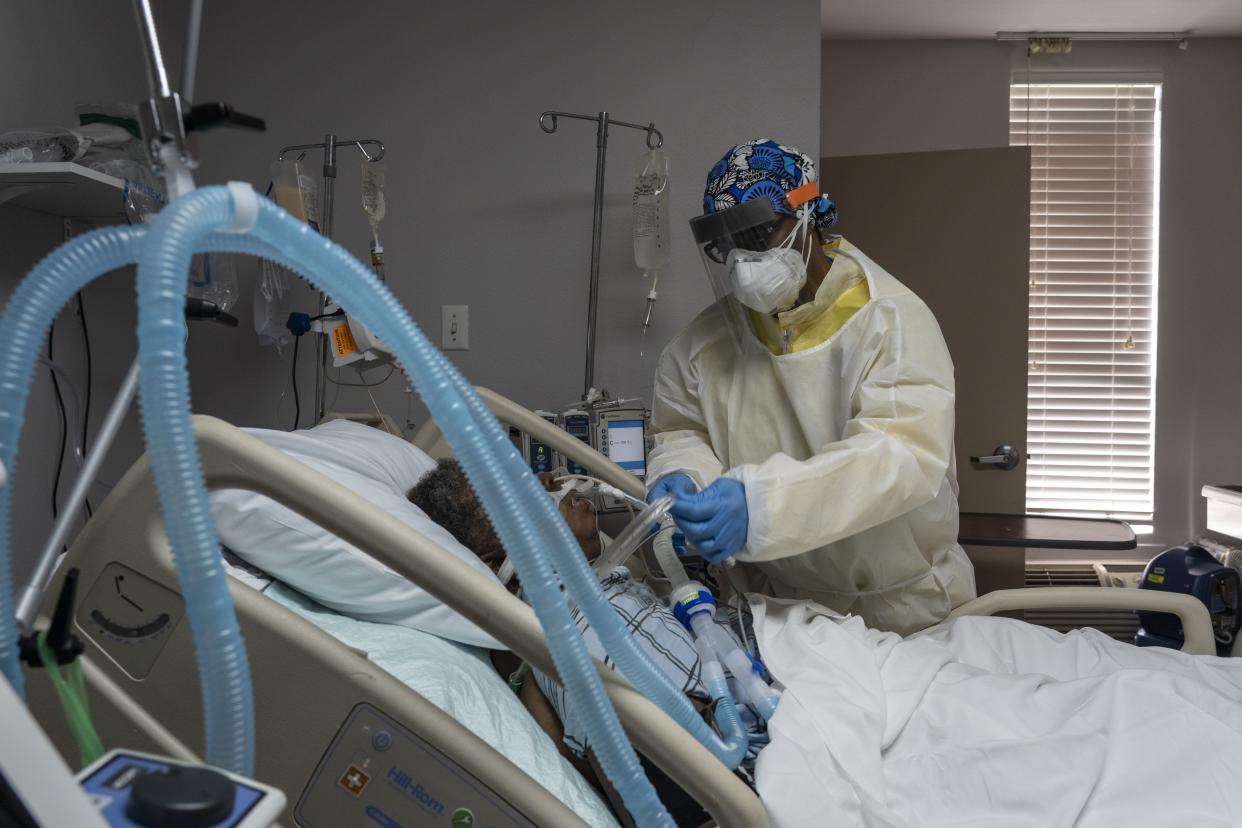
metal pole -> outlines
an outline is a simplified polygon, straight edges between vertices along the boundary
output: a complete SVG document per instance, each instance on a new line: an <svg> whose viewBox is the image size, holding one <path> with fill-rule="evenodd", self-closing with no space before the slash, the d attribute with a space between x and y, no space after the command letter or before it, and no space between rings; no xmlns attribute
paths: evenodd
<svg viewBox="0 0 1242 828"><path fill-rule="evenodd" d="M203 0L191 0L188 14L181 80L181 95L188 101L193 101L194 97L200 35Z"/></svg>
<svg viewBox="0 0 1242 828"><path fill-rule="evenodd" d="M44 594L54 573L56 560L68 537L70 529L84 501L117 434L136 393L139 374L138 361L136 357L127 372L96 437L94 449L85 460L50 536L36 564L35 570L17 606L16 619L23 634L29 634Z"/></svg>
<svg viewBox="0 0 1242 828"><path fill-rule="evenodd" d="M336 152L337 146L336 135L330 133L325 135L324 144L323 185L324 189L321 222L321 231L324 236L331 239L333 234L333 207L335 178L337 177Z"/></svg>
<svg viewBox="0 0 1242 828"><path fill-rule="evenodd" d="M165 67L153 14L149 0L134 0L134 7L145 48L146 66L149 84L154 97L167 97L172 94Z"/></svg>
<svg viewBox="0 0 1242 828"><path fill-rule="evenodd" d="M602 236L602 217L609 118L607 110L598 114L597 143L591 255L589 301L587 328L587 343L584 396L585 399L594 385L595 352L597 328L598 298Z"/></svg>
<svg viewBox="0 0 1242 828"><path fill-rule="evenodd" d="M324 156L322 173L323 191L321 210L321 234L328 239L332 239L334 211L334 187L337 174L336 155L337 143L335 134L327 133L323 145ZM328 338L322 335L319 339L319 356L316 367L315 390L316 424L322 419L326 412L326 364L328 357ZM326 305L326 296L320 293L319 313L323 315Z"/></svg>

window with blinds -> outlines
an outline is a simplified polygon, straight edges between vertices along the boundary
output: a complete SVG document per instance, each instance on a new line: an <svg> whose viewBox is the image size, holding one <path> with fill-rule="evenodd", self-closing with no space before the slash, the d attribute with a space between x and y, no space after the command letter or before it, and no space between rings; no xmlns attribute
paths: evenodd
<svg viewBox="0 0 1242 828"><path fill-rule="evenodd" d="M1031 513L1112 518L1150 525L1153 517L1153 467L1160 114L1161 86L1157 83L1013 83L1010 96L1010 144L1032 147L1029 322L1027 511Z"/></svg>

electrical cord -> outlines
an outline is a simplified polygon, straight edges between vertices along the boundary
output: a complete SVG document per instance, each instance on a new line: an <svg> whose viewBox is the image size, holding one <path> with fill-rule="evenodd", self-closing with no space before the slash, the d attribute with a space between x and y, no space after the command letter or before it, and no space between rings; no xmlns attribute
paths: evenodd
<svg viewBox="0 0 1242 828"><path fill-rule="evenodd" d="M301 337L294 336L294 348L292 362L292 387L293 399L295 407L295 417L293 426L291 430L297 430L300 422L300 402L297 383L297 367L299 346Z"/></svg>
<svg viewBox="0 0 1242 828"><path fill-rule="evenodd" d="M77 310L80 322L83 338L85 358L85 390L81 428L81 439L80 444L83 461L88 451L88 437L90 409L91 405L93 364L90 338L83 301L83 295L80 290L77 295ZM88 519L92 516L93 512L88 498L84 497L83 502Z"/></svg>
<svg viewBox="0 0 1242 828"><path fill-rule="evenodd" d="M330 376L325 371L325 378L328 382L338 386L347 387L369 388L381 385L391 378L396 371L395 366L391 366L389 371L384 377L377 381L373 382L349 382L337 380Z"/></svg>
<svg viewBox="0 0 1242 828"><path fill-rule="evenodd" d="M51 374L51 379L61 421L61 429L56 467L51 496L52 515L54 520L58 518L59 514L58 492L63 468L64 453L68 437L68 418L58 379L54 370ZM54 348L55 320L53 320L48 337L48 362L54 362Z"/></svg>

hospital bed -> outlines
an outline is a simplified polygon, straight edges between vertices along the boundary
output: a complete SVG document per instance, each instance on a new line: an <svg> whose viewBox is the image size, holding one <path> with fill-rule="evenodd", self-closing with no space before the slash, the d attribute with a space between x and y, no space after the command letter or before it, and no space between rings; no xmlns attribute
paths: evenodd
<svg viewBox="0 0 1242 828"><path fill-rule="evenodd" d="M343 772L381 748L407 752L390 760L430 768L473 808L478 824L500 824L569 826L584 822L522 769L400 680L296 613L238 581L229 584L251 663L256 727L255 777L284 790L290 803L284 824L334 825L330 802L359 780ZM46 620L67 570L80 571L78 631L84 634L82 599L118 566L149 582L150 601L166 604L164 629L117 630L107 639L84 635L83 668L91 693L94 718L105 746L126 746L192 760L202 754L202 715L188 623L177 623L178 588L145 456L131 468L72 545L43 606ZM215 418L196 416L193 422L209 489L245 489L265 495L315 521L424 588L540 670L556 676L540 625L525 604L410 528L343 487L239 429ZM721 827L768 825L763 806L751 789L620 677L601 667L608 692L634 745L697 800ZM1207 611L1191 597L1117 589L1026 589L986 596L958 609L955 615L1054 605L1142 607L1179 614L1186 631L1186 651L1209 654L1213 645ZM481 389L482 398L502 422L532 434L612 484L641 496L642 484L594 450L501 396ZM30 706L64 755L74 756L73 742L42 671L28 672ZM416 434L414 442L434 456L449 453L433 425ZM364 798L385 788L376 785L356 793ZM441 795L432 804L450 804Z"/></svg>

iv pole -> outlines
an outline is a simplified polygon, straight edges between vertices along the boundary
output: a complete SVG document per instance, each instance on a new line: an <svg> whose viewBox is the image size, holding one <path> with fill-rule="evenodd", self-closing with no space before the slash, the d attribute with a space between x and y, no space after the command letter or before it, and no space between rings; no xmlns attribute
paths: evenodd
<svg viewBox="0 0 1242 828"><path fill-rule="evenodd" d="M663 146L663 135L651 122L647 126L611 119L607 111L602 111L594 116L555 111L542 112L539 121L541 129L546 133L556 133L559 117L597 122L596 148L596 159L592 235L585 377L583 399L589 401L595 395L594 379L602 225L603 194L609 125L615 125L646 132L646 143L648 148L653 150Z"/></svg>
<svg viewBox="0 0 1242 828"><path fill-rule="evenodd" d="M319 229L322 236L329 239L333 238L334 188L337 172L337 149L341 146L355 145L367 161L373 163L382 160L385 154L385 147L382 141L375 139L357 139L339 140L335 134L327 133L322 142L317 143L286 146L279 152L278 161L284 161L286 154L301 150L303 157L308 150L317 149L323 151L322 186L322 206ZM319 422L325 414L326 390L325 380L328 342L326 337L320 337L315 378L315 423ZM322 314L326 303L326 296L320 293L318 313ZM376 147L377 151L373 155L367 152L363 145Z"/></svg>

